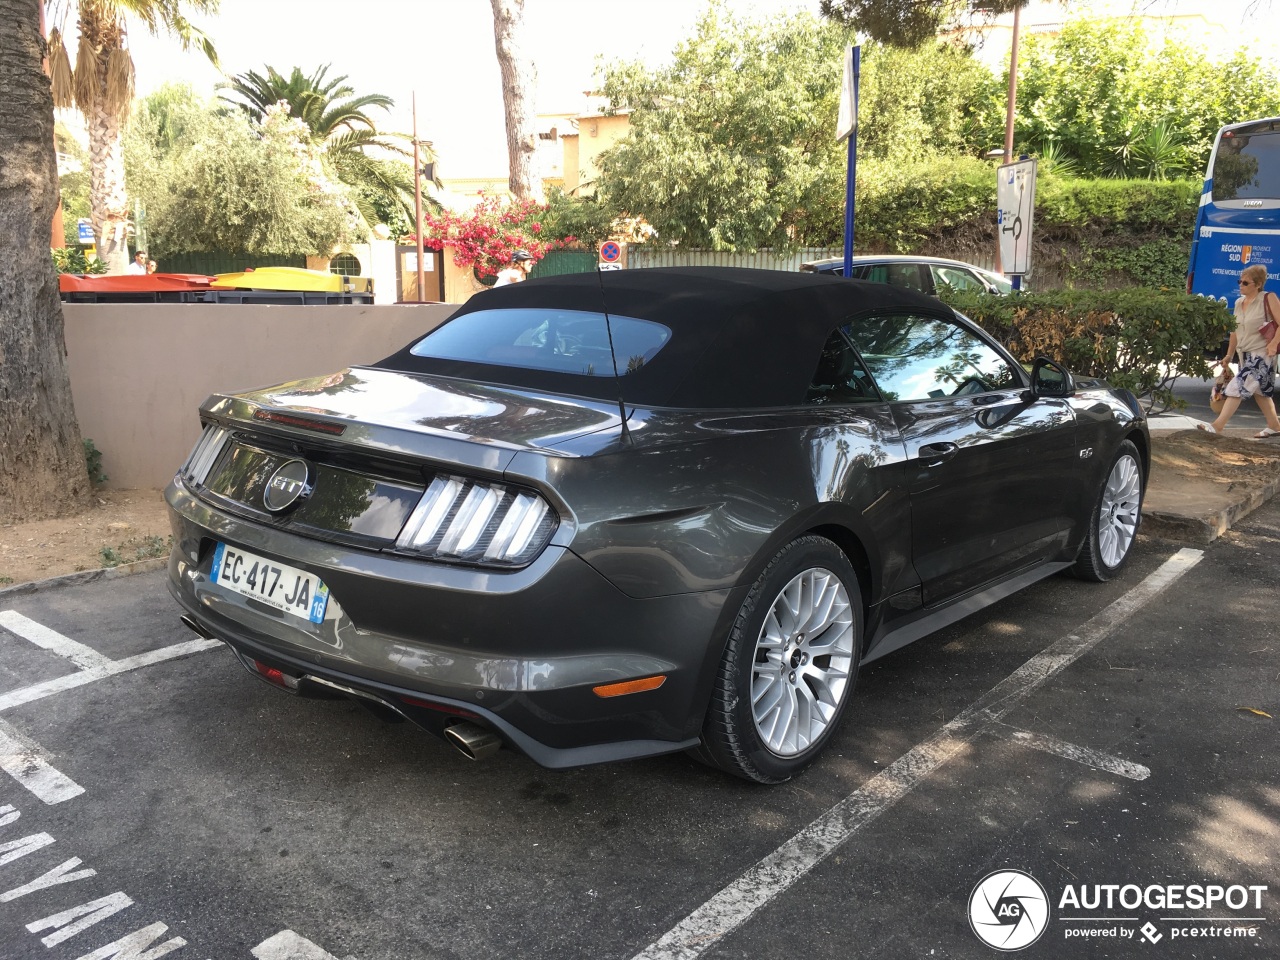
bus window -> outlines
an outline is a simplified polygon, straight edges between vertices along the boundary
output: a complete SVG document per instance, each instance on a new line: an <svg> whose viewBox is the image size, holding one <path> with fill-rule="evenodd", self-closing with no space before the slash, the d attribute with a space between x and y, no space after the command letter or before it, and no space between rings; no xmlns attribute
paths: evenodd
<svg viewBox="0 0 1280 960"><path fill-rule="evenodd" d="M1225 132L1218 144L1210 174L1213 181L1212 196L1214 202L1255 199L1280 199L1280 131L1268 131L1258 133L1233 135L1231 131Z"/></svg>

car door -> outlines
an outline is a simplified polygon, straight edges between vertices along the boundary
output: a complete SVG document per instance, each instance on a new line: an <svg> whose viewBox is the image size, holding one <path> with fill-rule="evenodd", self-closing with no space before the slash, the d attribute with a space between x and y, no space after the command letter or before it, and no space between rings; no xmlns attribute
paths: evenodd
<svg viewBox="0 0 1280 960"><path fill-rule="evenodd" d="M1057 554L1066 542L1083 487L1072 408L1064 398L1034 398L1024 389L1025 377L1008 355L983 334L953 315L901 312L863 318L844 327L890 407L905 443L912 522L912 555L926 607L945 602Z"/></svg>

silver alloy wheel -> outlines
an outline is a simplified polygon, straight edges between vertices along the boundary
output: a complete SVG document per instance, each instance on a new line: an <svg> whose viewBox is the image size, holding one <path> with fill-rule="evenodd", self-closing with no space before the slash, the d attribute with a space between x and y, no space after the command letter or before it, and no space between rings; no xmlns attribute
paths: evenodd
<svg viewBox="0 0 1280 960"><path fill-rule="evenodd" d="M836 574L819 566L798 573L776 597L763 623L756 645L751 683L752 717L762 743L776 756L791 757L801 753L820 738L834 718L846 693L854 664L854 616L845 586Z"/></svg>
<svg viewBox="0 0 1280 960"><path fill-rule="evenodd" d="M1125 454L1120 457L1114 465L1103 490L1098 517L1098 548L1102 561L1110 568L1115 568L1123 561L1130 549L1138 524L1141 500L1141 477L1139 465L1132 456Z"/></svg>

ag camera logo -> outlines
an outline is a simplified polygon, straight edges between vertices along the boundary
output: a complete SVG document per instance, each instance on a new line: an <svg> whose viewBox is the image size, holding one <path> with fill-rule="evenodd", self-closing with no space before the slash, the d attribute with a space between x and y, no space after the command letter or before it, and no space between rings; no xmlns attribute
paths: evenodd
<svg viewBox="0 0 1280 960"><path fill-rule="evenodd" d="M968 912L971 928L977 937L990 947L1007 952L1021 950L1037 941L1047 928L1049 917L1049 902L1045 889L1029 874L1016 870L1002 870L991 873L976 885L969 899Z"/></svg>

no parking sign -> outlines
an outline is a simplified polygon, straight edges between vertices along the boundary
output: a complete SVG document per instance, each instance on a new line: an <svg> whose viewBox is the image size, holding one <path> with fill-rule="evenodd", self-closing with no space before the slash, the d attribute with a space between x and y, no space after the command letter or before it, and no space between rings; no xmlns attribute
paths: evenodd
<svg viewBox="0 0 1280 960"><path fill-rule="evenodd" d="M598 269L603 270L618 270L626 267L626 248L622 243L612 240L608 240L601 243L598 250Z"/></svg>

